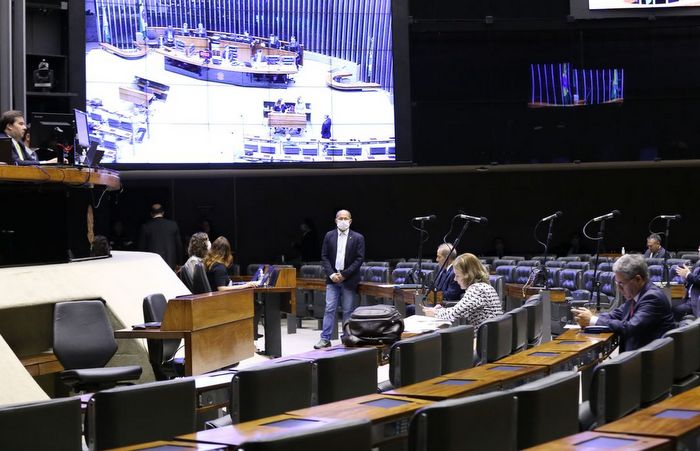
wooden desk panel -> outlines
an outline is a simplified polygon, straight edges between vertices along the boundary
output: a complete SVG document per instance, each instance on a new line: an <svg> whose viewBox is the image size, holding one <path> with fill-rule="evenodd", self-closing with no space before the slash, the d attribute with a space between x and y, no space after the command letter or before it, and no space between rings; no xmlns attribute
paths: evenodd
<svg viewBox="0 0 700 451"><path fill-rule="evenodd" d="M700 387L698 387L668 399L618 420L602 426L595 430L599 432L632 434L639 435L670 438L676 440L682 440L687 437L700 433ZM662 418L655 415L670 409L697 411L697 415L687 419L669 418Z"/></svg>
<svg viewBox="0 0 700 451"><path fill-rule="evenodd" d="M546 366L548 369L548 373L565 370L571 370L579 364L579 354L576 352L566 352L562 350L545 350L539 346L534 348L514 354L502 359L498 360L497 364L520 365L529 365ZM549 355L532 355L538 353L545 353Z"/></svg>
<svg viewBox="0 0 700 451"><path fill-rule="evenodd" d="M112 449L111 451L135 451L142 450L165 449L169 448L157 448L160 447L173 447L171 449L184 449L177 447L183 447L188 450L197 451L214 451L225 450L229 449L225 445L221 445L202 443L194 443L185 441L171 440L164 441L163 439L159 441L156 441Z"/></svg>
<svg viewBox="0 0 700 451"><path fill-rule="evenodd" d="M272 112L272 111L268 113L268 127L279 127L302 128L306 128L306 117L305 113L290 113Z"/></svg>
<svg viewBox="0 0 700 451"><path fill-rule="evenodd" d="M523 295L523 290L524 284L506 283L505 286L505 296L514 299L523 300L530 296L539 294L543 287L528 287ZM564 289L550 288L550 298L551 302L564 302L566 295Z"/></svg>
<svg viewBox="0 0 700 451"><path fill-rule="evenodd" d="M447 374L430 380L392 390L386 393L388 394L435 400L460 397L481 392L491 391L515 385L519 382L534 380L545 376L548 371L547 366L525 365L510 365L495 363L480 366ZM444 384L448 380L473 380L474 382L464 385L456 385ZM519 369L502 371L494 369L501 366L517 366Z"/></svg>
<svg viewBox="0 0 700 451"><path fill-rule="evenodd" d="M302 425L297 428L280 427L273 424L276 422L289 419L296 420L300 419L297 415L287 414L282 414L265 418L209 430L201 431L177 437L178 440L188 441L193 442L226 445L237 449L240 444L249 440L266 438L268 439L287 434L293 431L303 429L312 429L315 427L326 425L338 420L315 417L305 417L304 420L310 420L308 425Z"/></svg>
<svg viewBox="0 0 700 451"><path fill-rule="evenodd" d="M63 367L55 355L51 352L46 352L41 354L19 357L22 364L32 377L40 376L46 374L57 373L63 371Z"/></svg>
<svg viewBox="0 0 700 451"><path fill-rule="evenodd" d="M585 340L591 342L611 341L614 337L614 333L608 333L590 334L584 333L579 329L569 329L563 333L559 335L554 339L559 340Z"/></svg>
<svg viewBox="0 0 700 451"><path fill-rule="evenodd" d="M632 441L624 446L610 448L619 451L641 451L645 450L650 451L672 451L671 442L665 439L619 434L608 434L597 432L588 431L566 437L527 449L530 451L589 451L597 448L585 444L591 440L606 437L617 439L624 439Z"/></svg>
<svg viewBox="0 0 700 451"><path fill-rule="evenodd" d="M83 187L93 187L90 185L100 185L105 187L109 190L121 189L120 177L118 172L106 169L87 169L71 167L51 166L44 165L28 166L0 165L0 182L21 182L46 183L72 185L77 185Z"/></svg>
<svg viewBox="0 0 700 451"><path fill-rule="evenodd" d="M414 412L420 408L431 404L431 401L395 396L384 394L373 394L336 402L288 412L286 412L297 417L333 419L343 420L368 419L374 423L378 423L403 417L409 418ZM398 406L386 408L372 406L365 403L379 400L395 400L406 403Z"/></svg>

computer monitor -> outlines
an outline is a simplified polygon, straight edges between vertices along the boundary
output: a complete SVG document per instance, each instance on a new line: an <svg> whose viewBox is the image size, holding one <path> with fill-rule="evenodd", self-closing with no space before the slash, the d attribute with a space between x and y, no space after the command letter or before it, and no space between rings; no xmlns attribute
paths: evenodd
<svg viewBox="0 0 700 451"><path fill-rule="evenodd" d="M90 144L89 141L89 131L87 113L78 109L74 109L75 122L76 132L76 138L80 146L84 148L88 148Z"/></svg>
<svg viewBox="0 0 700 451"><path fill-rule="evenodd" d="M57 144L67 145L72 144L73 136L73 126L74 118L72 114L66 113L55 113L35 112L31 114L31 126L30 133L31 139L30 146L36 149L43 150L50 149L57 150Z"/></svg>

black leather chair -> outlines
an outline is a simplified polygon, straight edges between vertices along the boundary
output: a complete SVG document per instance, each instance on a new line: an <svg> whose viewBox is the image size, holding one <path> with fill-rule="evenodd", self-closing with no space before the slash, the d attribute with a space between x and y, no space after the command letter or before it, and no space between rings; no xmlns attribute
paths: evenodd
<svg viewBox="0 0 700 451"><path fill-rule="evenodd" d="M675 395L700 385L700 377L694 373L698 370L700 359L700 325L696 324L691 324L667 331L662 337L671 337L674 341L674 382L670 394Z"/></svg>
<svg viewBox="0 0 700 451"><path fill-rule="evenodd" d="M65 369L60 374L61 380L75 391L95 391L113 387L121 381L137 380L141 375L143 369L139 366L104 367L117 351L117 344L103 303L98 300L57 303L54 308L53 333L53 345L54 353Z"/></svg>
<svg viewBox="0 0 700 451"><path fill-rule="evenodd" d="M367 420L339 421L317 427L306 424L295 431L292 423L304 420L283 420L288 425L290 433L269 438L252 439L242 443L238 449L242 451L290 451L331 449L335 451L371 451L372 447L372 429L371 422Z"/></svg>
<svg viewBox="0 0 700 451"><path fill-rule="evenodd" d="M531 348L540 344L542 339L543 304L538 294L527 299L523 306L523 307L527 312L527 342L528 340L527 348Z"/></svg>
<svg viewBox="0 0 700 451"><path fill-rule="evenodd" d="M232 380L231 391L230 415L233 424L279 414L289 411L317 405L317 376L316 365L307 361L287 361L280 363L267 363L246 369L238 371ZM293 381L293 387L289 387L290 381Z"/></svg>
<svg viewBox="0 0 700 451"><path fill-rule="evenodd" d="M597 365L593 371L592 380L589 392L589 400L581 404L579 410L579 416L580 430L591 430L608 422L616 420L639 409L641 400L641 356L638 351L622 352L616 357Z"/></svg>
<svg viewBox="0 0 700 451"><path fill-rule="evenodd" d="M641 403L642 407L648 406L664 399L670 396L671 387L673 383L674 369L674 340L669 337L654 340L637 351L641 354L642 362L641 397Z"/></svg>
<svg viewBox="0 0 700 451"><path fill-rule="evenodd" d="M409 428L409 450L414 451L481 450L516 450L517 411L515 397L510 392L497 392L438 402L418 410L411 420Z"/></svg>
<svg viewBox="0 0 700 451"><path fill-rule="evenodd" d="M181 340L177 339L171 339L167 340L147 340L147 344L150 362L157 380L165 380L184 375L184 363L182 359L176 359L175 355L179 348ZM152 322L162 322L167 305L167 302L163 294L157 293L145 297L142 304L144 319L145 323Z"/></svg>
<svg viewBox="0 0 700 451"><path fill-rule="evenodd" d="M477 344L476 348L478 353L477 360L480 364L493 362L507 356L511 353L512 347L513 321L509 315L501 315L501 316L484 321L479 327L477 334Z"/></svg>
<svg viewBox="0 0 700 451"><path fill-rule="evenodd" d="M510 316L512 320L512 352L514 353L525 349L528 343L528 333L527 329L528 319L528 312L523 306L509 311L505 313Z"/></svg>
<svg viewBox="0 0 700 451"><path fill-rule="evenodd" d="M517 398L518 412L518 449L524 449L578 432L579 374L575 371L564 371L555 373L542 379L521 386L511 391Z"/></svg>
<svg viewBox="0 0 700 451"><path fill-rule="evenodd" d="M26 404L3 405L0 409L0 450L40 450L73 451L82 449L82 432L81 405L79 397L58 399Z"/></svg>
<svg viewBox="0 0 700 451"><path fill-rule="evenodd" d="M374 393L377 391L377 355L375 349L355 349L339 348L341 349L324 352L325 355L315 358L313 362L317 367L318 404L323 404Z"/></svg>
<svg viewBox="0 0 700 451"><path fill-rule="evenodd" d="M180 279L187 288L191 291L193 291L193 280L192 275L188 272L182 269L178 272L178 275Z"/></svg>
<svg viewBox="0 0 700 451"><path fill-rule="evenodd" d="M380 390L384 391L391 388L396 388L429 379L441 375L442 367L442 340L440 335L436 333L431 333L401 340L393 344L390 350L389 363L389 378L390 386L384 383L380 384Z"/></svg>
<svg viewBox="0 0 700 451"><path fill-rule="evenodd" d="M166 440L176 436L195 432L196 410L196 391L194 379L188 378L111 389L98 392L91 398L88 404L86 427L86 439L90 449L108 449L157 440Z"/></svg>
<svg viewBox="0 0 700 451"><path fill-rule="evenodd" d="M208 293L212 291L212 289L209 283L203 263L197 263L194 268L193 275L192 290L193 294L199 294Z"/></svg>
<svg viewBox="0 0 700 451"><path fill-rule="evenodd" d="M452 327L441 329L437 331L441 338L442 360L442 368L441 373L445 374L473 367L474 355L474 327L470 325L462 325L460 326Z"/></svg>

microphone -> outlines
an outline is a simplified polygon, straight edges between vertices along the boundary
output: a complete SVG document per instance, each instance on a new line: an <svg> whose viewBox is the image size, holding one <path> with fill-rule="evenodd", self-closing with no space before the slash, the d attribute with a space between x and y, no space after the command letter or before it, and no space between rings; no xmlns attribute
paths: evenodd
<svg viewBox="0 0 700 451"><path fill-rule="evenodd" d="M433 214L434 215L431 215L419 217L412 218L413 221L431 221L437 219L437 216Z"/></svg>
<svg viewBox="0 0 700 451"><path fill-rule="evenodd" d="M562 216L564 212L560 211L555 212L555 213L540 220L540 222L545 222L556 219Z"/></svg>
<svg viewBox="0 0 700 451"><path fill-rule="evenodd" d="M462 219L464 219L468 221L480 224L487 224L489 220L485 217L476 217L464 214L458 214L457 216Z"/></svg>
<svg viewBox="0 0 700 451"><path fill-rule="evenodd" d="M598 222L614 218L620 215L622 213L618 210L613 210L613 211L607 214L600 216L597 217L593 219L593 222Z"/></svg>
<svg viewBox="0 0 700 451"><path fill-rule="evenodd" d="M675 214L677 215L661 215L657 217L661 219L672 220L679 220L681 219L681 215L679 214Z"/></svg>

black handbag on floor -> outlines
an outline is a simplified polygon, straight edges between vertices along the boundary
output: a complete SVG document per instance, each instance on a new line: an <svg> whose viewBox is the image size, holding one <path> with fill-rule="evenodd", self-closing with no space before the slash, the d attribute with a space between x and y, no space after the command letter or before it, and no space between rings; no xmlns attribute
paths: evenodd
<svg viewBox="0 0 700 451"><path fill-rule="evenodd" d="M343 325L343 344L347 346L380 345L393 343L399 340L404 329L402 317L395 307L387 305L376 305L372 306L363 306L356 308L349 319Z"/></svg>

